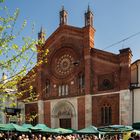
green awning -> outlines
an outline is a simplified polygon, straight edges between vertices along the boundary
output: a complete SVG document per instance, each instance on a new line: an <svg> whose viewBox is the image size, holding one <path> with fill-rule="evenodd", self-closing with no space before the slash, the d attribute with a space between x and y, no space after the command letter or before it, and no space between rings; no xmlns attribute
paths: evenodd
<svg viewBox="0 0 140 140"><path fill-rule="evenodd" d="M26 132L30 132L30 130L26 128L23 128L23 127L16 124L10 123L8 124L2 124L6 127L1 127L0 130L7 131L13 131Z"/></svg>
<svg viewBox="0 0 140 140"><path fill-rule="evenodd" d="M29 128L33 131L44 132L49 133L53 133L53 129L52 129L48 127L44 124L37 124L36 126Z"/></svg>
<svg viewBox="0 0 140 140"><path fill-rule="evenodd" d="M99 133L99 132L95 126L91 125L87 127L79 130L75 132L79 133L88 134L92 134Z"/></svg>
<svg viewBox="0 0 140 140"><path fill-rule="evenodd" d="M113 133L121 133L131 131L134 129L130 126L120 125L108 125L110 126L106 126L98 128L98 131L102 132Z"/></svg>
<svg viewBox="0 0 140 140"><path fill-rule="evenodd" d="M0 130L3 130L5 128L6 124L0 124Z"/></svg>
<svg viewBox="0 0 140 140"><path fill-rule="evenodd" d="M74 132L72 130L63 128L57 128L53 129L54 131L53 130L54 133L63 134L72 134Z"/></svg>
<svg viewBox="0 0 140 140"><path fill-rule="evenodd" d="M23 124L22 127L25 128L29 129L33 127L31 124Z"/></svg>

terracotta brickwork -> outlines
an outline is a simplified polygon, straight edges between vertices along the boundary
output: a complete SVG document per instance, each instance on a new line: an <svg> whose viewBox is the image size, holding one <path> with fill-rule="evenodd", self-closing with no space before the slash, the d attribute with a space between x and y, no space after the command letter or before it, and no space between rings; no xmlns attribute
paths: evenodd
<svg viewBox="0 0 140 140"><path fill-rule="evenodd" d="M102 126L103 124L101 122L101 107L105 105L106 104L111 106L112 110L112 124L119 124L119 94L116 94L112 95L108 95L104 96L106 95L100 96L93 96L92 99L92 117L93 115L92 121L95 126Z"/></svg>
<svg viewBox="0 0 140 140"><path fill-rule="evenodd" d="M118 91L124 89L128 89L130 84L130 60L131 54L130 49L125 49L118 55L113 54L108 52L100 51L102 50L92 49L92 59L91 63L92 65L91 76L92 74L91 80L91 84L93 85L91 89L93 94L97 94L103 92L107 92ZM102 79L102 81L105 79L109 79L112 85L112 88L107 88L109 89L103 90L103 91L99 89L99 84ZM126 57L122 59L124 60L121 60L121 57L123 57L125 56ZM126 76L127 74L127 78ZM122 64L124 65L121 65Z"/></svg>
<svg viewBox="0 0 140 140"><path fill-rule="evenodd" d="M78 98L78 129L81 129L85 127L85 97L82 97Z"/></svg>
<svg viewBox="0 0 140 140"><path fill-rule="evenodd" d="M51 114L50 102L44 102L44 123L47 124L48 127L51 127L51 120L50 122L51 118L50 120Z"/></svg>
<svg viewBox="0 0 140 140"><path fill-rule="evenodd" d="M115 91L117 91L123 89L127 89L129 88L130 78L130 59L131 53L129 49L122 51L119 55L106 52L96 49L91 46L86 46L87 44L85 40L84 35L85 30L69 26L64 25L64 27L62 26L57 29L48 39L45 44L45 46L41 49L49 49L49 53L47 57L48 62L47 63L43 63L40 67L38 67L36 74L36 82L30 84L34 84L35 87L38 95L39 95L38 99L54 99L59 98L58 93L58 86L62 84L66 84L69 85L69 93L66 97L82 95L83 93L84 92L79 93L78 90L78 84L77 82L78 74L82 72L85 74L85 94L96 94L102 92L106 92L106 91L101 91L98 84L100 83L99 79L104 79L105 76L108 79L112 79L113 88L107 90L107 92ZM78 66L72 66L72 70L68 75L64 76L63 75L58 76L54 73L55 67L56 67L54 62L57 61L57 57L58 57L66 53L70 52L73 62L79 61L79 62ZM50 93L46 94L45 91L46 86L45 83L49 78L50 82ZM112 77L113 78L108 77L108 78L104 75L111 75ZM52 44L48 43L52 42ZM53 38L55 37L56 39ZM67 49L68 51L65 50ZM128 75L125 74L127 73Z"/></svg>
<svg viewBox="0 0 140 140"><path fill-rule="evenodd" d="M130 73L131 69L130 70L131 66L131 56L132 58L131 50L127 48L125 49L120 50L119 59L120 57L120 83L123 83L121 84L120 85L120 89L128 89L130 85L131 79L131 73L130 75L131 71Z"/></svg>
<svg viewBox="0 0 140 140"><path fill-rule="evenodd" d="M110 104L113 110L112 115L112 124L119 124L119 96L120 90L129 89L130 81L131 50L128 48L120 50L120 54L115 54L97 49L95 48L94 39L95 30L93 26L88 25L82 28L70 26L65 24L61 24L44 43L43 45L37 45L37 52L38 50L37 59L38 64L40 61L44 62L34 67L33 70L35 69L34 74L31 70L22 80L23 83L27 78L29 82L35 73L34 81L26 83L23 87L19 82L18 86L20 91L24 88L29 88L31 84L34 88L38 96L37 100L44 101L44 119L45 123L49 126L51 125L51 114L52 110L50 105L52 100L59 100L67 98L77 98L77 103L75 108L78 108L77 112L78 116L76 116L78 121L78 129L82 128L87 125L85 125L85 99L84 95L91 95L92 101L92 122L97 126L101 126L100 117L100 108L102 104L106 101ZM31 94L27 91L21 99L27 98ZM49 52L47 56L44 55L48 48ZM84 75L84 79L78 77L82 74ZM119 94L114 94L107 95L107 93L112 93L114 92ZM79 81L83 80L82 85L82 89ZM46 81L50 81L48 83L46 86ZM31 107L27 109L30 112ZM44 35L43 38L44 41Z"/></svg>

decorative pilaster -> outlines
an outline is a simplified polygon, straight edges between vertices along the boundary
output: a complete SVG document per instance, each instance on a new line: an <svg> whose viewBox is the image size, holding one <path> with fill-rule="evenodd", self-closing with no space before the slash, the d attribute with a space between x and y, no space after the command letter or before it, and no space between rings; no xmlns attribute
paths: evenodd
<svg viewBox="0 0 140 140"><path fill-rule="evenodd" d="M92 96L90 95L86 95L85 98L85 125L86 127L90 125L92 125Z"/></svg>
<svg viewBox="0 0 140 140"><path fill-rule="evenodd" d="M132 123L132 95L129 90L121 90L120 93L120 124L125 125L131 125Z"/></svg>
<svg viewBox="0 0 140 140"><path fill-rule="evenodd" d="M39 100L38 103L38 113L39 111L38 118L38 123L44 123L44 102L41 100Z"/></svg>

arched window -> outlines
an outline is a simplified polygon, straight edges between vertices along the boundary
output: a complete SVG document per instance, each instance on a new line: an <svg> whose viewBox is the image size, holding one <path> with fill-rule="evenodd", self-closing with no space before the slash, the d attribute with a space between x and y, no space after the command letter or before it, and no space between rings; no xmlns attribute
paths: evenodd
<svg viewBox="0 0 140 140"><path fill-rule="evenodd" d="M78 85L80 92L82 92L85 86L85 77L83 73L81 73L80 75L79 73L78 81Z"/></svg>
<svg viewBox="0 0 140 140"><path fill-rule="evenodd" d="M62 92L61 89L62 89L60 84L58 87L58 92L60 97Z"/></svg>
<svg viewBox="0 0 140 140"><path fill-rule="evenodd" d="M112 123L112 110L111 106L107 105L105 105L101 107L101 124L104 125L108 125Z"/></svg>
<svg viewBox="0 0 140 140"><path fill-rule="evenodd" d="M65 85L62 85L62 96L65 95Z"/></svg>
<svg viewBox="0 0 140 140"><path fill-rule="evenodd" d="M45 88L46 94L50 93L50 80L46 80L46 87Z"/></svg>
<svg viewBox="0 0 140 140"><path fill-rule="evenodd" d="M65 94L68 95L68 85L65 85Z"/></svg>
<svg viewBox="0 0 140 140"><path fill-rule="evenodd" d="M68 95L69 91L69 86L66 84L61 84L63 85L59 85L58 88L58 94L59 96L63 96Z"/></svg>

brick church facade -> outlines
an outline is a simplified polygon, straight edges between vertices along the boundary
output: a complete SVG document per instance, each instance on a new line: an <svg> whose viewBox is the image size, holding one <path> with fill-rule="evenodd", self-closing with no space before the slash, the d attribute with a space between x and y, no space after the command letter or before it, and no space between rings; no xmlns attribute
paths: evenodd
<svg viewBox="0 0 140 140"><path fill-rule="evenodd" d="M85 25L81 28L67 25L67 13L63 7L60 13L60 25L52 34L46 41L45 38L45 34L42 29L37 37L44 43L37 45L37 60L38 64L22 79L18 86L19 91L22 91L24 89L28 89L32 84L32 91L37 95L37 99L29 102L24 102L25 109L26 123L28 120L27 116L33 114L37 114L36 118L33 120L37 123L44 123L53 128L56 127L60 127L78 129L83 128L91 124L98 126L102 126L110 124L131 124L131 110L130 106L131 98L129 89L130 81L131 50L128 48L122 49L119 54L115 54L101 50L95 48L94 40L95 30L93 26L93 14L89 8L87 10L85 14ZM26 91L23 96L20 100L24 100L29 96L29 92ZM46 56L45 54L48 49L49 52Z"/></svg>

